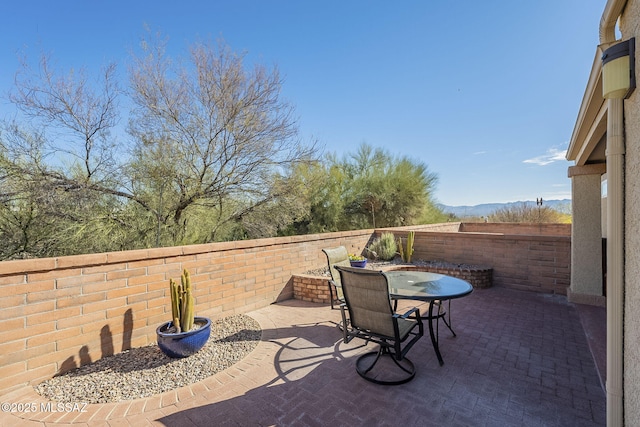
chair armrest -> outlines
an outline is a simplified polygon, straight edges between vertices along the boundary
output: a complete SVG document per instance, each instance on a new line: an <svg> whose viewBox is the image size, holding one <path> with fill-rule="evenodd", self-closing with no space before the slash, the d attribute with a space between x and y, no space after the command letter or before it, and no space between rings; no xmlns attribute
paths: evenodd
<svg viewBox="0 0 640 427"><path fill-rule="evenodd" d="M395 313L393 317L405 319L409 317L411 314L416 313L419 318L419 310L417 307L413 307L403 314L402 315Z"/></svg>

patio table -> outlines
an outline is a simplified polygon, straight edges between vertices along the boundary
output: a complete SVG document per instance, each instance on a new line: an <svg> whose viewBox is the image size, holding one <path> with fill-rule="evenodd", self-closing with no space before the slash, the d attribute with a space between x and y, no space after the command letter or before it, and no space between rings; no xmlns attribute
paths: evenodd
<svg viewBox="0 0 640 427"><path fill-rule="evenodd" d="M392 271L384 273L388 279L390 290L390 296L394 299L408 299L429 302L429 311L428 316L422 316L428 321L430 336L436 355L441 366L445 363L439 349L438 339L435 334L433 324L434 318L437 319L441 316L433 316L434 301L445 301L463 297L470 294L473 290L472 286L464 280L436 273L416 271Z"/></svg>

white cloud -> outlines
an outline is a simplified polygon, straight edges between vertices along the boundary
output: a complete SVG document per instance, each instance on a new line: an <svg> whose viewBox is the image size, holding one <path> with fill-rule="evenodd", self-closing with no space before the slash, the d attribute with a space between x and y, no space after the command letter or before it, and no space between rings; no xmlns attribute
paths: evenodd
<svg viewBox="0 0 640 427"><path fill-rule="evenodd" d="M560 150L555 148L551 148L543 155L539 156L529 159L524 160L523 163L528 163L543 166L559 161L566 161L566 149Z"/></svg>

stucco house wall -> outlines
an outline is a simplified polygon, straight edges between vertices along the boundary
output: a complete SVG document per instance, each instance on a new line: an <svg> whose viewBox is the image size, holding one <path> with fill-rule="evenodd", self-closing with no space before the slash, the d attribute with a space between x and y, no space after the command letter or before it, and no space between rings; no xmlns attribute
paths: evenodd
<svg viewBox="0 0 640 427"><path fill-rule="evenodd" d="M591 263L601 262L591 251L579 251L586 246L597 248L598 239L597 232L589 232L590 228L602 228L602 235L606 240L606 295L607 317L607 426L640 426L640 299L640 88L629 94L609 92L606 99L603 90L606 82L603 73L603 53L611 54L610 48L635 38L635 68L630 69L640 84L640 0L607 0L603 5L603 13L598 27L600 44L596 48L596 53L567 153L567 160L576 162L567 172L572 181L573 219L574 225L572 237L572 271L588 271ZM588 200L596 200L591 195L597 193L598 175L606 181L606 195L603 199L601 216L590 206L585 206ZM577 274L572 276L570 299L574 292L601 298L591 288L583 286L584 277Z"/></svg>
<svg viewBox="0 0 640 427"><path fill-rule="evenodd" d="M636 89L629 99L624 101L625 128L625 147L626 151L625 164L625 273L624 332L624 411L625 425L634 426L640 425L640 239L640 89ZM638 78L638 72L640 53L640 0L629 0L625 8L619 24L623 39L636 37L636 78Z"/></svg>

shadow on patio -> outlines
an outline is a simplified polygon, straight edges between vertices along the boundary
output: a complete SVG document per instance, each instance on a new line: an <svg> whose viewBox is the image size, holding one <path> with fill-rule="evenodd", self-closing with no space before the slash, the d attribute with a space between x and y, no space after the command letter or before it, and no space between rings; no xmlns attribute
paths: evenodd
<svg viewBox="0 0 640 427"><path fill-rule="evenodd" d="M428 336L423 337L408 355L418 368L415 380L401 386L385 387L366 382L357 375L354 366L356 356L374 348L357 339L346 345L341 340L341 333L335 326L340 312L320 305L291 300L249 313L263 326L263 340L256 351L240 363L237 370L201 392L187 408L181 404L174 407L170 414L154 419L167 426L252 425L422 425L493 426L533 425L548 426L605 426L605 396L576 308L562 296L525 292L496 287L487 289L477 289L469 296L452 302L454 328L458 336L454 339L446 328L440 329L441 349L446 364L439 366Z"/></svg>

